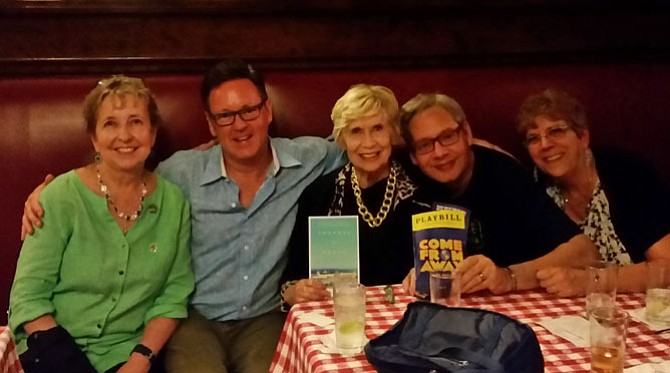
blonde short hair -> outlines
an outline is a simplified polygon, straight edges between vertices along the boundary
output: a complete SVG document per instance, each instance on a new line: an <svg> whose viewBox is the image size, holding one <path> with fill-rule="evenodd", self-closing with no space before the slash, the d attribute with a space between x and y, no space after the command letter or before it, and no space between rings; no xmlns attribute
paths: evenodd
<svg viewBox="0 0 670 373"><path fill-rule="evenodd" d="M350 87L343 96L339 98L332 109L331 118L333 125L332 137L338 142L341 140L343 131L354 121L362 118L379 114L383 114L388 123L390 124L393 132L394 142L397 142L398 132L398 121L399 105L392 91L388 88L383 86L363 84L358 84Z"/></svg>
<svg viewBox="0 0 670 373"><path fill-rule="evenodd" d="M126 95L134 95L146 101L148 109L149 117L152 127L158 126L161 120L158 111L157 105L151 92L142 79L120 75L113 76L99 81L86 97L84 101L83 115L85 120L87 133L94 134L96 126L97 118L99 109L102 102L107 96L112 96L121 98Z"/></svg>

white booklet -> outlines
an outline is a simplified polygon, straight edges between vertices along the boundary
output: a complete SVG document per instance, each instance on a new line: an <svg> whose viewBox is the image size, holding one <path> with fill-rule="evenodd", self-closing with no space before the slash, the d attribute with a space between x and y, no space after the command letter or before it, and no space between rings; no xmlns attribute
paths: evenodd
<svg viewBox="0 0 670 373"><path fill-rule="evenodd" d="M309 268L310 278L318 279L327 285L331 285L335 276L346 277L351 277L359 283L360 277L358 229L358 216L311 216L308 221L309 241Z"/></svg>

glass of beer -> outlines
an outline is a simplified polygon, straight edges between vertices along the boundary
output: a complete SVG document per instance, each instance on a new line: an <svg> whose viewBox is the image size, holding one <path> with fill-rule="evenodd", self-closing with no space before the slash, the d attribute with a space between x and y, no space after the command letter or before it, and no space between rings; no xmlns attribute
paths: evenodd
<svg viewBox="0 0 670 373"><path fill-rule="evenodd" d="M590 341L591 373L622 373L625 357L625 349L628 317L627 313L622 309L618 307L603 307L591 309L589 317L590 327Z"/></svg>

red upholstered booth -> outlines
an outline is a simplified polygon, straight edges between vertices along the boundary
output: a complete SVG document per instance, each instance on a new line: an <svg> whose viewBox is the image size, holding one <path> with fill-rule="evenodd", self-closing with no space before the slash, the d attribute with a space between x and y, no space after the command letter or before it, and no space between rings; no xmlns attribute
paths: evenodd
<svg viewBox="0 0 670 373"><path fill-rule="evenodd" d="M309 71L266 71L266 77L275 115L272 133L277 136L329 135L331 127L329 117L332 104L350 85L361 82L385 85L394 90L401 102L422 91L442 91L456 98L463 106L476 136L500 145L525 160L524 151L514 130L515 115L521 102L526 95L551 86L563 89L578 97L586 105L592 124L592 142L599 144L611 144L637 152L650 161L662 175L666 182L670 181L670 160L667 149L670 139L667 117L670 94L670 65L575 65L532 67L472 68L420 70L354 71L329 70ZM60 173L89 161L92 148L83 128L81 109L83 98L96 82L99 76L67 76L69 77L0 78L0 176L0 311L0 325L5 323L10 288L20 247L20 218L25 197L48 173ZM155 150L155 161L163 159L175 151L195 146L210 139L199 98L200 75L155 76L144 76L156 95L164 121Z"/></svg>

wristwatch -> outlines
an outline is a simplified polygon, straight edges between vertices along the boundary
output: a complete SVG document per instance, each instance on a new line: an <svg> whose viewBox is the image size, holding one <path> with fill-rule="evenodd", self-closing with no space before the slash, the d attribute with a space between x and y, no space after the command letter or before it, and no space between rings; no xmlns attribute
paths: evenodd
<svg viewBox="0 0 670 373"><path fill-rule="evenodd" d="M146 357L153 366L154 361L155 363L156 356L151 349L146 346L142 344L137 344L133 349L131 353L131 354L135 352L136 352Z"/></svg>

